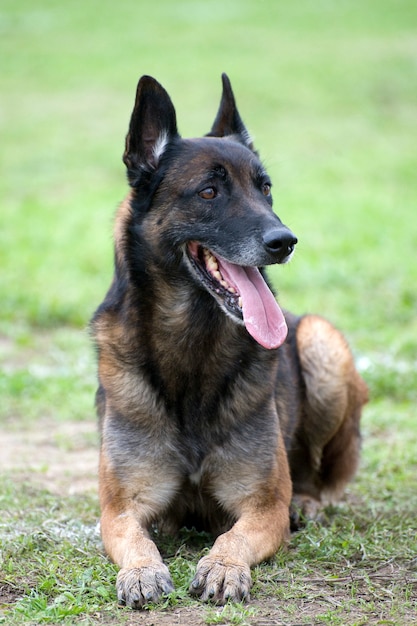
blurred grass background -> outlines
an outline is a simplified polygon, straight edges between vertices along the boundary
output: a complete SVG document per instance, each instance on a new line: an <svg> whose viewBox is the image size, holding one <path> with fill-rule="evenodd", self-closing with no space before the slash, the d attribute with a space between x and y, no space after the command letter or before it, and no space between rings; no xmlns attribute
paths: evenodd
<svg viewBox="0 0 417 626"><path fill-rule="evenodd" d="M282 577L292 572L288 600L280 601L281 585L267 585L266 592L300 621L306 596L305 582L331 574L346 576L345 567L363 567L364 577L387 564L398 569L415 566L417 442L415 411L417 392L417 7L415 0L228 0L161 0L151 3L138 0L70 0L60 3L50 0L1 0L0 13L0 427L3 449L21 437L34 442L28 466L16 449L14 466L1 465L0 512L4 586L20 599L1 623L73 622L77 613L94 614L106 605L118 624L130 619L116 610L111 569L95 548L82 551L82 534L66 548L54 535L44 546L45 524L93 524L98 515L96 496L53 496L34 487L51 464L47 451L62 453L94 448L94 355L85 327L110 283L112 271L112 224L114 212L127 189L121 156L138 78L146 72L159 80L172 96L183 136L202 135L210 129L220 100L222 71L229 73L241 114L271 174L276 211L300 238L292 264L270 270L282 304L295 312L313 311L326 315L347 334L372 395L363 420L363 457L361 469L336 519L341 528L328 536L329 548L314 537L328 531L318 526L296 536ZM412 623L404 615L415 615L415 576L410 568L404 581L377 596L371 580L366 602L353 592L327 614L324 624L374 623L374 602L379 604L382 623ZM98 601L86 594L84 581L93 572L99 578ZM78 430L74 420L91 421L91 431L73 440L64 433ZM38 453L36 445L39 433L47 440ZM270 569L274 581L280 556ZM184 590L188 585L189 564L187 560ZM312 548L304 559L303 542ZM352 554L360 543L361 559Z"/></svg>
<svg viewBox="0 0 417 626"><path fill-rule="evenodd" d="M416 216L417 168L417 3L413 0L313 1L191 0L147 2L123 0L117 3L74 0L64 3L3 0L0 9L0 216L0 328L6 361L14 350L30 348L66 328L73 338L62 350L71 365L71 354L87 354L90 349L84 330L93 311L107 289L112 273L112 218L127 189L121 155L137 81L143 73L154 75L168 90L177 108L180 130L184 136L202 135L210 129L221 94L220 72L225 71L230 75L240 111L273 178L275 206L282 220L294 230L300 241L292 264L271 270L283 306L298 312L322 312L344 330L372 379L375 362L385 368L376 376L383 390L396 394L397 384L392 384L400 362L404 364L406 397L413 396L417 350L417 220Z"/></svg>

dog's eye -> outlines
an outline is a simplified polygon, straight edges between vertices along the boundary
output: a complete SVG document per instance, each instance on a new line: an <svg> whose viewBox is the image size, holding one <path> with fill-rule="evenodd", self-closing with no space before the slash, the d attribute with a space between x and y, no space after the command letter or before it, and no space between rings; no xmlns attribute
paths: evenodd
<svg viewBox="0 0 417 626"><path fill-rule="evenodd" d="M264 196L269 196L271 193L271 185L268 183L263 183L262 186L262 192Z"/></svg>
<svg viewBox="0 0 417 626"><path fill-rule="evenodd" d="M217 190L213 187L208 187L199 192L199 196L204 199L206 200L210 200L214 199L217 195Z"/></svg>

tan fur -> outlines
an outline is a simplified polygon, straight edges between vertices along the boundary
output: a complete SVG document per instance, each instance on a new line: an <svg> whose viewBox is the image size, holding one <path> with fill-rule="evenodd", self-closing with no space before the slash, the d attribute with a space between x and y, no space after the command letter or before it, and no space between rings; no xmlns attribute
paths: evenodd
<svg viewBox="0 0 417 626"><path fill-rule="evenodd" d="M358 465L360 448L359 423L361 408L367 401L368 397L367 387L357 372L351 351L343 335L325 319L318 316L310 315L302 318L296 333L301 369L306 385L306 412L302 425L302 437L307 446L311 467L308 472L301 472L294 486L295 493L294 504L308 518L316 516L323 503L335 501L340 497L347 483L355 473Z"/></svg>

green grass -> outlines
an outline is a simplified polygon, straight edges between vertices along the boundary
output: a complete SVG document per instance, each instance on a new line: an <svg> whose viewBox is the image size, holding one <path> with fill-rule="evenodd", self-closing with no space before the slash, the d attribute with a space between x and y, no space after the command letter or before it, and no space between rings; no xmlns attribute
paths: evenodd
<svg viewBox="0 0 417 626"><path fill-rule="evenodd" d="M0 10L0 200L1 204L0 253L0 432L6 445L20 434L23 442L44 432L59 455L97 447L96 437L85 433L81 443L65 439L65 424L93 423L94 356L85 327L109 284L112 268L112 217L127 188L121 155L138 76L147 72L159 79L173 97L183 136L201 135L210 129L220 98L222 70L230 75L241 113L272 176L276 211L300 238L292 264L270 271L284 306L297 312L312 311L324 314L346 333L372 393L363 418L363 465L343 504L329 512L325 525L312 524L293 537L289 550L254 570L253 602L248 606L202 607L187 596L188 581L208 538L185 536L163 547L177 587L164 608L140 615L140 623L168 623L170 612L179 611L183 622L193 624L412 624L417 606L416 517L417 434L414 415L417 396L417 219L417 153L415 143L417 120L417 4L412 0L312 1L193 0L150 3L127 0L118 3L3 0ZM116 570L102 554L95 528L99 512L95 493L62 493L44 480L50 466L47 449L36 470L24 458L2 466L0 500L0 622L7 624L108 624L139 623L139 617L116 608L114 585Z"/></svg>

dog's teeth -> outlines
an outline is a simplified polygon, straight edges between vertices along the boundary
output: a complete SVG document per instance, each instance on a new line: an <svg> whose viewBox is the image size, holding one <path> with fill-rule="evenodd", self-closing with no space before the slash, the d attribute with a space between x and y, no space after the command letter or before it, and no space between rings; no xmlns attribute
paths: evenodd
<svg viewBox="0 0 417 626"><path fill-rule="evenodd" d="M235 294L236 294L236 289L234 287L230 286L228 286L227 289L230 293Z"/></svg>
<svg viewBox="0 0 417 626"><path fill-rule="evenodd" d="M206 258L206 266L208 270L214 272L218 270L218 264L215 258L211 255Z"/></svg>
<svg viewBox="0 0 417 626"><path fill-rule="evenodd" d="M229 289L229 285L226 281L222 279L221 281L220 279L220 284L226 289L228 290Z"/></svg>
<svg viewBox="0 0 417 626"><path fill-rule="evenodd" d="M222 280L222 276L220 272L221 271L216 270L212 272L213 277L218 281L221 282Z"/></svg>
<svg viewBox="0 0 417 626"><path fill-rule="evenodd" d="M240 296L238 299L238 305L241 309L243 305L242 299Z"/></svg>

